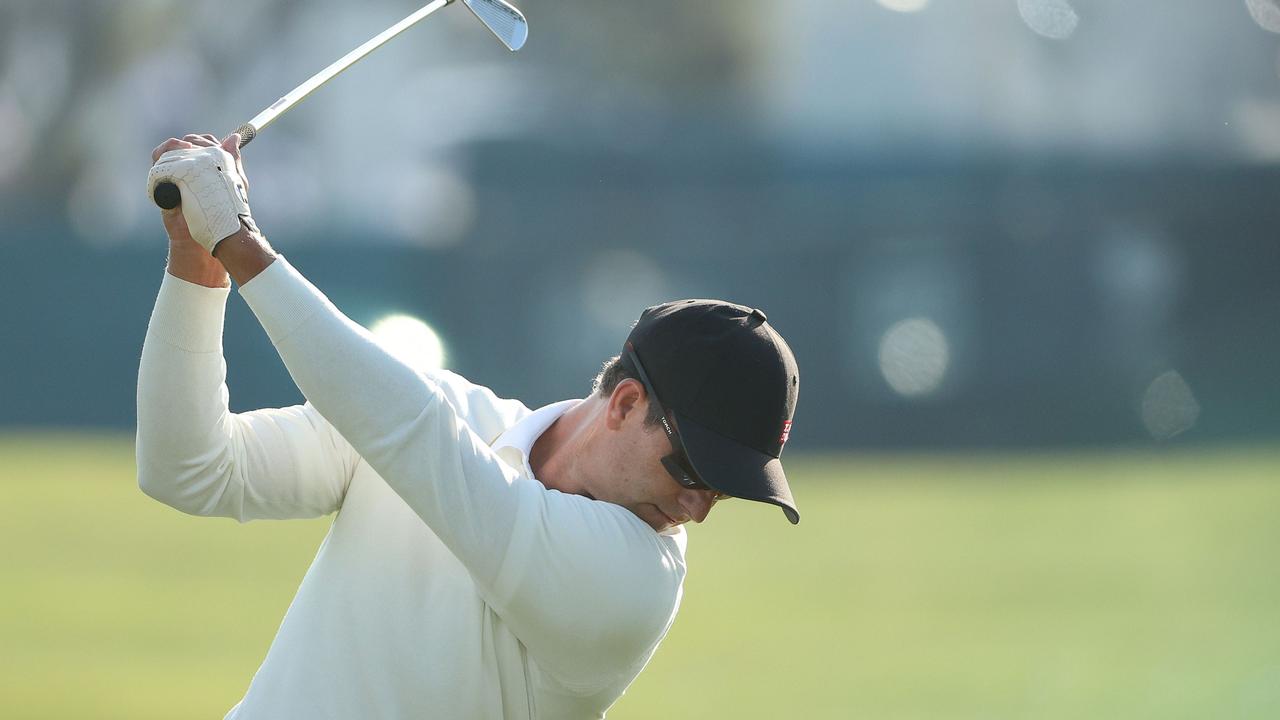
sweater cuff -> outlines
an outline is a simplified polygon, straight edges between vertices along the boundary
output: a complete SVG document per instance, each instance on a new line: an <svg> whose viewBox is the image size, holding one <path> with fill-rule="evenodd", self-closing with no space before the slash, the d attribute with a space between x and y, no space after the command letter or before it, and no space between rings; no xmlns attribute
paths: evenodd
<svg viewBox="0 0 1280 720"><path fill-rule="evenodd" d="M230 291L229 287L213 288L195 284L172 275L166 269L153 311L148 331L155 339L191 353L221 353L226 302Z"/></svg>
<svg viewBox="0 0 1280 720"><path fill-rule="evenodd" d="M239 292L257 318L274 345L280 343L319 311L332 306L326 297L290 265L283 255L277 254L275 260L255 277L239 287Z"/></svg>

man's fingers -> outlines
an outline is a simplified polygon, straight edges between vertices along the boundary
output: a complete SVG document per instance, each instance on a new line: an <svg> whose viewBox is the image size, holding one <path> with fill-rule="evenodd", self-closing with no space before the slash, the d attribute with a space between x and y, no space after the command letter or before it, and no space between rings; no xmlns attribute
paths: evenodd
<svg viewBox="0 0 1280 720"><path fill-rule="evenodd" d="M247 193L248 187L248 183L247 176L244 171L240 147L241 133L234 132L222 140L222 148L230 154L234 159L237 171L241 178Z"/></svg>
<svg viewBox="0 0 1280 720"><path fill-rule="evenodd" d="M192 143L174 138L169 138L154 149L152 153L153 164L165 153L177 149L184 149L194 147Z"/></svg>
<svg viewBox="0 0 1280 720"><path fill-rule="evenodd" d="M218 142L212 135L204 134L188 134L183 137L183 140L190 143L195 146L206 147L216 146Z"/></svg>
<svg viewBox="0 0 1280 720"><path fill-rule="evenodd" d="M240 157L240 145L241 135L237 132L233 132L221 141L221 147L239 161Z"/></svg>

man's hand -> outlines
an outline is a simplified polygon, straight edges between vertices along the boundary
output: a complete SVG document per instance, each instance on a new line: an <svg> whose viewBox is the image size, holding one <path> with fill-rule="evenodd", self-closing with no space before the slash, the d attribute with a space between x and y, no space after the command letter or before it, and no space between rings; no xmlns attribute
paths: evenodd
<svg viewBox="0 0 1280 720"><path fill-rule="evenodd" d="M225 287L229 285L228 275L222 264L213 255L193 238L181 208L162 211L162 218L169 240L168 273L189 282L210 287ZM220 142L212 135L198 135L190 134L181 139L171 138L153 150L152 159L154 164L164 153L174 150L219 146L234 158L236 171L247 191L247 180L244 172L239 149L240 136L234 133Z"/></svg>
<svg viewBox="0 0 1280 720"><path fill-rule="evenodd" d="M175 183L181 192L182 203L179 209L163 212L163 218L171 239L192 240L211 253L218 242L240 230L242 224L254 228L247 197L247 183L239 153L239 135L233 134L220 143L211 135L186 135L181 141L172 137L153 151L153 165L148 176L147 191L150 195L158 183L166 181Z"/></svg>

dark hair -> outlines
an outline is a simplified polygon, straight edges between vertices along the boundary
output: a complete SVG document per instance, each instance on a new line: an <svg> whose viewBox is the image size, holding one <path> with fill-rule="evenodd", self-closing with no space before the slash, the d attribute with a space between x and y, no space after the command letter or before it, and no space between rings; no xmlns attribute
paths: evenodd
<svg viewBox="0 0 1280 720"><path fill-rule="evenodd" d="M593 381L593 392L605 398L609 397L621 381L628 379L640 380L634 370L621 360L621 356L614 356L603 363L602 368ZM651 426L661 425L662 415L658 408L658 404L650 401L644 425Z"/></svg>

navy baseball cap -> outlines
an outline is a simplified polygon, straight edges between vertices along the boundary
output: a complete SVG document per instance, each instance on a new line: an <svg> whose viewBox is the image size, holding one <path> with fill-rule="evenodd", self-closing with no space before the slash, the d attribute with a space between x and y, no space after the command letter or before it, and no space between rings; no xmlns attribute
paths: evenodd
<svg viewBox="0 0 1280 720"><path fill-rule="evenodd" d="M779 458L789 437L798 395L798 367L792 351L761 310L721 300L680 300L645 309L623 345L634 351L652 383L657 399L672 415L692 468L704 484L722 494L779 506L792 524L799 523L799 515Z"/></svg>

